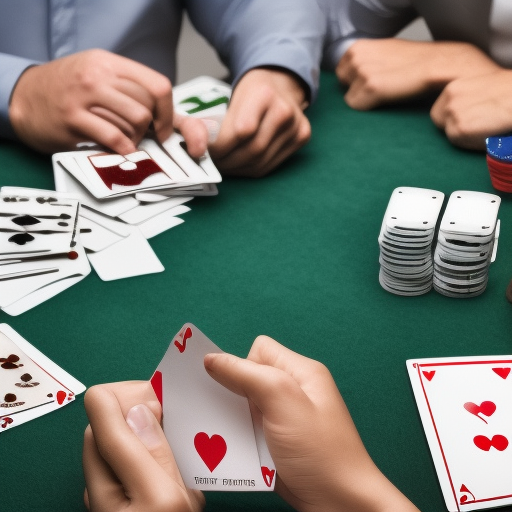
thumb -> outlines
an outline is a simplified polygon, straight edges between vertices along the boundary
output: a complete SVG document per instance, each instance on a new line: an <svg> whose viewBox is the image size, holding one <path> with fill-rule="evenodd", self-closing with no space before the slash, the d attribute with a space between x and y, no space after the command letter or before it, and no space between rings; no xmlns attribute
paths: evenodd
<svg viewBox="0 0 512 512"><path fill-rule="evenodd" d="M172 452L162 429L156 418L149 408L145 404L140 404L132 407L128 412L125 420L131 429L148 450L154 459L166 472L172 478L177 482L183 485L183 482Z"/></svg>
<svg viewBox="0 0 512 512"><path fill-rule="evenodd" d="M228 389L237 394L249 398L261 412L267 421L277 424L286 424L299 418L304 409L312 406L310 400L292 376L280 369L267 365L260 364L250 360L242 359L230 354L206 354L204 361L205 369L212 378Z"/></svg>

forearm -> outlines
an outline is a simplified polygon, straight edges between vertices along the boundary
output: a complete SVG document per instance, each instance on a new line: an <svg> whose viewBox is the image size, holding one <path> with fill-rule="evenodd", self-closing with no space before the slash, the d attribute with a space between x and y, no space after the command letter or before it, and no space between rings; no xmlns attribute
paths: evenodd
<svg viewBox="0 0 512 512"><path fill-rule="evenodd" d="M242 0L235 2L223 1L209 4L195 0L188 0L186 4L191 20L196 27L218 51L222 59L229 66L235 85L244 74L251 69L259 67L273 67L286 69L297 75L308 87L309 97L315 98L318 87L319 64L323 36L325 29L325 21L317 5L315 0L286 0L277 3L272 0Z"/></svg>
<svg viewBox="0 0 512 512"><path fill-rule="evenodd" d="M449 83L456 79L486 74L498 70L499 66L481 50L471 44L462 42L440 41L431 42L407 41L410 46L415 49L419 69L421 69L427 88L433 90L439 90Z"/></svg>

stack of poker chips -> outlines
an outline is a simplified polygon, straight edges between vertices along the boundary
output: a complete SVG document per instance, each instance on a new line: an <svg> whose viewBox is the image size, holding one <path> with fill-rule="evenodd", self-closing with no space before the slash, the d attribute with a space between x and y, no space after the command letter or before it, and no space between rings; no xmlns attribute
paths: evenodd
<svg viewBox="0 0 512 512"><path fill-rule="evenodd" d="M437 220L444 198L444 194L438 191L411 187L399 187L393 191L384 217L379 237L380 255L379 260L380 266L379 281L382 287L391 293L406 296L415 296L427 293L432 287L433 273L432 248Z"/></svg>
<svg viewBox="0 0 512 512"><path fill-rule="evenodd" d="M495 189L508 193L512 192L512 134L498 136L486 138L487 156L487 163L490 175L491 183Z"/></svg>
<svg viewBox="0 0 512 512"><path fill-rule="evenodd" d="M433 281L434 289L445 296L463 298L467 298L479 295L487 288L489 264L495 260L499 232L499 221L497 217L500 201L498 196L486 193L467 191L456 191L451 195L441 222L434 257L434 270Z"/></svg>

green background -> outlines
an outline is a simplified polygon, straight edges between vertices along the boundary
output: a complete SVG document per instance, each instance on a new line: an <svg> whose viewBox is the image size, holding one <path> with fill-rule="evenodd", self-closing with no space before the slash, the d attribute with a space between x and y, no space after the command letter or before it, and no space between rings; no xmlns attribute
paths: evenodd
<svg viewBox="0 0 512 512"><path fill-rule="evenodd" d="M377 235L392 190L399 186L433 188L446 194L463 189L494 193L483 154L456 150L430 121L428 105L409 105L363 113L348 109L333 75L323 75L320 99L307 111L313 128L313 140L273 174L261 180L227 179L220 184L218 197L194 199L182 225L151 239L151 245L167 270L162 273L103 283L94 272L75 286L17 318L0 312L0 322L8 323L35 346L87 386L103 382L149 378L175 334L185 322L192 322L223 349L245 357L255 336L266 333L292 349L328 365L349 408L365 444L378 466L423 512L446 511L406 371L406 358L511 354L512 306L505 300L505 289L512 275L511 199L503 193L499 217L502 223L497 259L490 269L489 283L484 295L466 300L447 298L433 291L423 296L408 298L393 295L380 288ZM81 460L82 435L87 423L82 395L69 406L1 434L0 509L20 511L84 511ZM17 144L0 141L0 184L53 189L51 157L38 155ZM208 493L207 511L291 510L279 497L270 493Z"/></svg>

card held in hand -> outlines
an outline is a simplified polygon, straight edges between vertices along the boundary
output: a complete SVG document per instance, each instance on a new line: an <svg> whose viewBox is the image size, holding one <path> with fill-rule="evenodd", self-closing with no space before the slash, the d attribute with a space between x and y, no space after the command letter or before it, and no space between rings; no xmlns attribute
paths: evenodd
<svg viewBox="0 0 512 512"><path fill-rule="evenodd" d="M187 487L202 490L233 491L268 491L274 488L276 471L265 441L261 422L253 422L247 398L236 395L212 379L204 368L204 356L209 353L223 353L219 348L192 324L185 324L174 338L152 377L151 382L163 409L163 429L172 449L180 472Z"/></svg>
<svg viewBox="0 0 512 512"><path fill-rule="evenodd" d="M510 473L512 462L512 356L481 356L477 357L422 359L407 361L407 367L418 408L448 511L461 511L491 508L512 504L512 480Z"/></svg>

